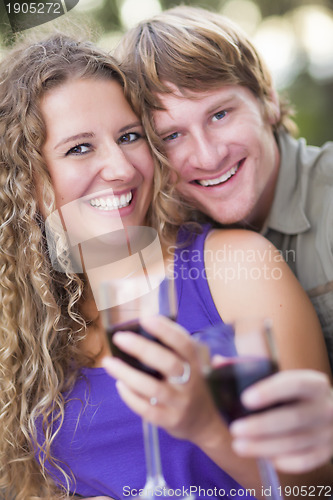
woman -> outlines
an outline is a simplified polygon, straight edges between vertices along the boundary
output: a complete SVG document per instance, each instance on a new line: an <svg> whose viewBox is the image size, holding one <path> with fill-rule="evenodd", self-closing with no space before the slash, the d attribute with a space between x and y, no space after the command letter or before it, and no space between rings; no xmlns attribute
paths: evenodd
<svg viewBox="0 0 333 500"><path fill-rule="evenodd" d="M55 35L49 39L13 50L1 63L1 228L1 345L7 347L1 351L1 484L10 498L13 494L17 500L32 498L57 498L62 494L122 496L125 485L138 488L144 486L144 468L141 421L121 403L112 380L101 367L101 358L108 352L98 312L85 273L73 274L70 259L64 273L52 266L45 236L53 227L44 225L56 211L64 218L69 232L72 221L68 210L79 199L86 224L103 224L120 220L124 226L151 224L150 206L153 188L153 164L140 123L124 97L124 78L110 57L90 45L62 35ZM191 484L194 473L201 477L200 485L208 487L213 484L239 488L239 484L194 446L164 436L165 442L174 444L171 453L176 457L169 471L171 486L174 473L181 470L179 459L187 463L190 455L193 469L185 480ZM198 392L207 400L207 416L213 408L197 369ZM74 231L75 242L86 237ZM168 326L171 332L179 330L171 322ZM179 484L179 471L174 480L175 486ZM201 467L208 475L206 480L200 472ZM97 421L98 432L91 426Z"/></svg>
<svg viewBox="0 0 333 500"><path fill-rule="evenodd" d="M151 210L152 197L158 198L161 179L157 178L153 190L153 163L140 122L124 97L125 80L110 57L92 46L61 35L55 35L47 40L14 50L0 65L1 129L1 280L1 373L1 485L18 500L33 498L54 498L75 493L84 496L106 495L118 498L126 493L125 487L141 488L144 482L140 420L118 399L114 379L108 377L102 367L103 359L109 352L98 312L86 273L73 273L71 261L65 273L52 267L45 237L45 221L57 209L68 231L72 221L67 212L79 199L86 223L98 224L103 234L108 223L113 230L121 220L122 227L156 225L162 213L159 208ZM163 433L161 439L170 452L166 475L170 487L193 484L208 489L216 485L229 491L249 487L259 490L260 483L254 462L238 458L232 451L229 433L214 407L201 376L194 343L183 328L164 318L147 319L145 327L171 347L173 351L149 344L146 352L138 353L143 344L132 343L138 357L157 365L166 378L158 382L125 366L118 360L112 360L119 377L127 381L128 386L118 386L125 400L139 413L150 418L175 436L189 441L178 441ZM269 261L277 253L260 236L238 231L218 232L204 226L188 247L191 252L206 249L204 266L208 279L205 292L214 321L231 320L239 314L265 314L273 318L280 347L282 368L307 367L329 372L316 318L305 297L281 259ZM251 248L258 254L258 261L244 264L248 271L259 265L279 273L279 280L232 280L209 279L226 271L226 265L216 259L222 239L231 251L228 266L233 273L237 271L236 253ZM166 265L177 265L174 250L177 225L164 242ZM187 384L171 384L168 377L181 375L185 361L191 365L191 375ZM192 313L180 302L181 323L190 329L199 327L190 323ZM127 351L132 349L125 335L117 340ZM184 258L184 247L175 249L179 265ZM86 237L75 233L76 242ZM243 490L232 498L244 497ZM188 240L186 229L181 238Z"/></svg>

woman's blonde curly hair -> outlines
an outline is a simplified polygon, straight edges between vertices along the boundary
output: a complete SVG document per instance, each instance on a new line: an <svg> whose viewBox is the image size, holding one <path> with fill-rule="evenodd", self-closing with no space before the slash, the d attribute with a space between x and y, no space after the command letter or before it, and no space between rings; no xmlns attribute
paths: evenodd
<svg viewBox="0 0 333 500"><path fill-rule="evenodd" d="M109 55L91 44L57 32L33 44L27 42L11 50L0 64L0 342L0 491L4 488L9 497L18 500L53 498L52 485L44 466L46 459L64 474L64 481L71 481L62 464L52 459L50 446L64 415L64 401L62 393L73 385L80 367L88 362L79 354L78 343L84 336L87 322L80 312L79 303L85 285L81 275L57 272L51 265L45 238L45 222L39 211L36 181L44 186L42 195L49 213L55 210L54 195L49 174L40 150L45 140L45 128L40 109L40 100L45 93L73 78L100 78L115 79L125 88L126 84L122 73ZM41 419L45 438L43 449L36 441L36 420ZM36 456L41 460L39 467Z"/></svg>

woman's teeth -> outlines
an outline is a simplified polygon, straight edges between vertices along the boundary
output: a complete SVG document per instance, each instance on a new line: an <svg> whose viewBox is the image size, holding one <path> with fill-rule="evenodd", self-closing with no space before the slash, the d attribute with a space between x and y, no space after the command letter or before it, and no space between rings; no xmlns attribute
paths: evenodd
<svg viewBox="0 0 333 500"><path fill-rule="evenodd" d="M205 187L215 185L226 182L226 181L234 175L238 170L240 163L240 161L238 164L223 174L219 177L214 179L204 180L198 180L197 183Z"/></svg>
<svg viewBox="0 0 333 500"><path fill-rule="evenodd" d="M126 194L123 194L119 196L105 197L95 198L90 200L90 205L101 210L110 211L118 209L123 208L129 205L132 199L132 193L131 191Z"/></svg>

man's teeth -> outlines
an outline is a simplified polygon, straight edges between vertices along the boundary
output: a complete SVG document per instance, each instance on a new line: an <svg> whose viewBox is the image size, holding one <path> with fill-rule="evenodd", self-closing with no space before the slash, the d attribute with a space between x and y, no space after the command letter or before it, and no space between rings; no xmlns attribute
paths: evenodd
<svg viewBox="0 0 333 500"><path fill-rule="evenodd" d="M106 197L102 197L96 198L90 200L90 205L101 210L110 211L118 209L123 208L129 205L132 199L132 193L131 191L126 194L123 194L119 196Z"/></svg>
<svg viewBox="0 0 333 500"><path fill-rule="evenodd" d="M237 165L233 167L218 178L206 180L198 180L197 182L201 185L205 187L219 184L225 182L234 175L237 171L239 167L239 162Z"/></svg>

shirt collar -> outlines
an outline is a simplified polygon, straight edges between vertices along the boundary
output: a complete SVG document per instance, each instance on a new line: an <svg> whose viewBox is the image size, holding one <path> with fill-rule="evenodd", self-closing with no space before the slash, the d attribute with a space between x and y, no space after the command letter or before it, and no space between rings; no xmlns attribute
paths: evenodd
<svg viewBox="0 0 333 500"><path fill-rule="evenodd" d="M300 154L305 145L303 138L298 141L285 132L281 132L278 136L278 144L280 152L280 164L278 177L272 206L268 217L265 224L266 227L286 234L295 234L307 231L312 226L306 216L304 208L307 178L303 176L301 171L302 167L300 160Z"/></svg>

